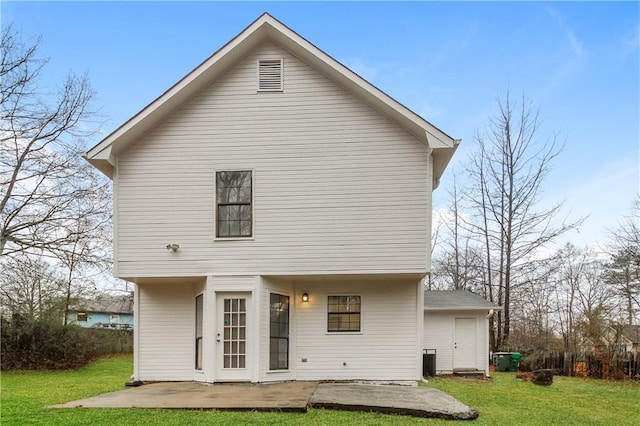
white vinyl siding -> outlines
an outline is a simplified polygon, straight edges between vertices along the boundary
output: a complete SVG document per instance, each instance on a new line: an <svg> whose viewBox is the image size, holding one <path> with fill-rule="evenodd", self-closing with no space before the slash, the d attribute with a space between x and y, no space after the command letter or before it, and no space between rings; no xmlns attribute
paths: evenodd
<svg viewBox="0 0 640 426"><path fill-rule="evenodd" d="M426 272L429 258L430 190L430 171L428 149L424 144L358 99L291 55L271 44L264 44L126 151L119 154L115 196L118 212L114 218L118 244L116 248L117 269L119 277L190 276L211 274L269 274ZM215 170L241 170L254 169L253 236L251 240L220 241L215 239ZM264 96L255 91L256 65L260 57L284 57L287 90L277 96ZM167 243L180 244L180 250L175 253L165 250Z"/></svg>
<svg viewBox="0 0 640 426"><path fill-rule="evenodd" d="M170 381L193 380L195 353L194 349L195 333L195 293L193 285L176 282L172 284L157 285L153 284L138 286L140 308L138 312L137 334L138 340L137 345L139 349L138 358L138 379L145 381L165 380Z"/></svg>
<svg viewBox="0 0 640 426"><path fill-rule="evenodd" d="M455 318L476 318L476 352L475 357L476 363L475 368L482 371L488 372L488 360L489 356L488 339L488 320L486 319L487 311L447 311L443 312L424 312L424 330L423 349L436 349L436 374L448 374L452 373L454 366Z"/></svg>
<svg viewBox="0 0 640 426"><path fill-rule="evenodd" d="M309 293L309 302L303 303L296 299L296 357L290 361L295 364L297 380L323 380L327 379L344 380L417 380L416 357L420 344L416 335L416 290L420 284L415 281L404 281L394 280L373 282L369 281L351 282L335 280L330 282L297 284L297 294ZM338 294L361 294L362 313L361 333L327 333L327 296Z"/></svg>

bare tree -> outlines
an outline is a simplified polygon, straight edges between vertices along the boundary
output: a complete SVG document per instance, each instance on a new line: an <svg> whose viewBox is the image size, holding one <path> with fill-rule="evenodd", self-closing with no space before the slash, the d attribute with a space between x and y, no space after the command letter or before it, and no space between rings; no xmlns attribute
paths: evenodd
<svg viewBox="0 0 640 426"><path fill-rule="evenodd" d="M466 289L482 295L486 296L484 286L482 254L470 235L461 205L461 195L457 183L456 176L454 175L452 188L448 192L450 202L447 210L447 214L440 217L438 228L438 235L442 234L441 241L438 241L439 250L434 254L434 273L437 282L436 287L444 289Z"/></svg>
<svg viewBox="0 0 640 426"><path fill-rule="evenodd" d="M605 277L606 282L612 286L623 300L627 322L632 325L640 310L640 195L637 195L631 212L623 217L616 228L610 232L610 243L611 261L608 265Z"/></svg>
<svg viewBox="0 0 640 426"><path fill-rule="evenodd" d="M10 315L19 315L30 321L40 317L63 293L63 282L62 278L55 268L47 262L41 256L21 254L11 258L5 256L0 263L3 272L0 276L0 296L3 312Z"/></svg>
<svg viewBox="0 0 640 426"><path fill-rule="evenodd" d="M555 311L554 316L558 324L563 341L564 350L575 353L579 352L585 321L589 318L596 318L608 311L614 296L610 288L602 282L604 264L593 250L587 248L581 249L571 244L566 244L557 254L558 267L554 279L553 297L555 304Z"/></svg>
<svg viewBox="0 0 640 426"><path fill-rule="evenodd" d="M78 217L89 214L84 206L74 202L84 199L97 189L91 168L83 162L79 155L84 151L81 138L93 133L86 128L87 119L92 116L89 106L94 94L86 76L69 76L57 93L49 93L40 85L40 76L47 61L37 58L38 42L28 46L23 43L12 26L8 25L2 31L0 42L0 183L0 255L59 249L77 237L73 232L67 233L68 223Z"/></svg>
<svg viewBox="0 0 640 426"><path fill-rule="evenodd" d="M519 103L513 101L507 92L505 98L497 100L498 112L490 121L485 131L477 134L478 151L473 154L467 170L472 182L469 190L465 191L465 203L475 217L469 224L479 243L483 246L487 276L488 295L492 301L504 306L504 311L498 313L494 349L508 341L511 325L511 293L519 278L526 276L521 270L538 254L540 249L560 235L576 227L581 221L569 222L558 218L563 203L557 203L547 208L539 208L539 199L542 186L554 160L560 151L556 135L541 142L539 138L540 123L539 112L524 96Z"/></svg>
<svg viewBox="0 0 640 426"><path fill-rule="evenodd" d="M104 191L94 191L86 198L82 200L77 200L71 204L72 210L85 213L67 221L64 231L69 238L68 242L53 251L61 267L65 269L64 288L64 322L66 326L69 307L73 297L85 296L85 292L97 291L96 278L105 277L111 265L111 252L107 249L110 245L110 199L108 190L104 187ZM96 186L100 187L99 182L95 182ZM83 206L73 206L77 203Z"/></svg>

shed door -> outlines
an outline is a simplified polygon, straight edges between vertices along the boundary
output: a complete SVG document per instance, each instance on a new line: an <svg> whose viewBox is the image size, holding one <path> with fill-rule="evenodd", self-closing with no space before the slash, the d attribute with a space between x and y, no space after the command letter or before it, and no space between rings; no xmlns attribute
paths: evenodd
<svg viewBox="0 0 640 426"><path fill-rule="evenodd" d="M476 328L477 322L477 318L455 318L455 331L453 357L453 369L476 369L477 335Z"/></svg>

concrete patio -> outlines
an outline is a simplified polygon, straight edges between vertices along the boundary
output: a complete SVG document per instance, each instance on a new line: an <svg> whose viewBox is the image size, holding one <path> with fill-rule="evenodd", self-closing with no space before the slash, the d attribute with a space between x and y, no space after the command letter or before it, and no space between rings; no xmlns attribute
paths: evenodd
<svg viewBox="0 0 640 426"><path fill-rule="evenodd" d="M478 415L476 411L441 391L431 388L415 386L384 385L344 383L290 382L267 384L219 384L211 385L192 382L164 382L153 383L54 406L49 408L154 408L177 409L208 409L219 410L305 412L311 407L345 410L400 414L423 417L465 420L475 419Z"/></svg>

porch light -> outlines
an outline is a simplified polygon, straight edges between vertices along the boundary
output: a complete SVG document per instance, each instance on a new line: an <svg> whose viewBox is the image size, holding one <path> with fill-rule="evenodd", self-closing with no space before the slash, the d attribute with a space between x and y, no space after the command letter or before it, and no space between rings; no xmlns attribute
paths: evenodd
<svg viewBox="0 0 640 426"><path fill-rule="evenodd" d="M303 293L302 298L302 302L306 303L310 300L309 299L308 293L304 292L306 293Z"/></svg>

